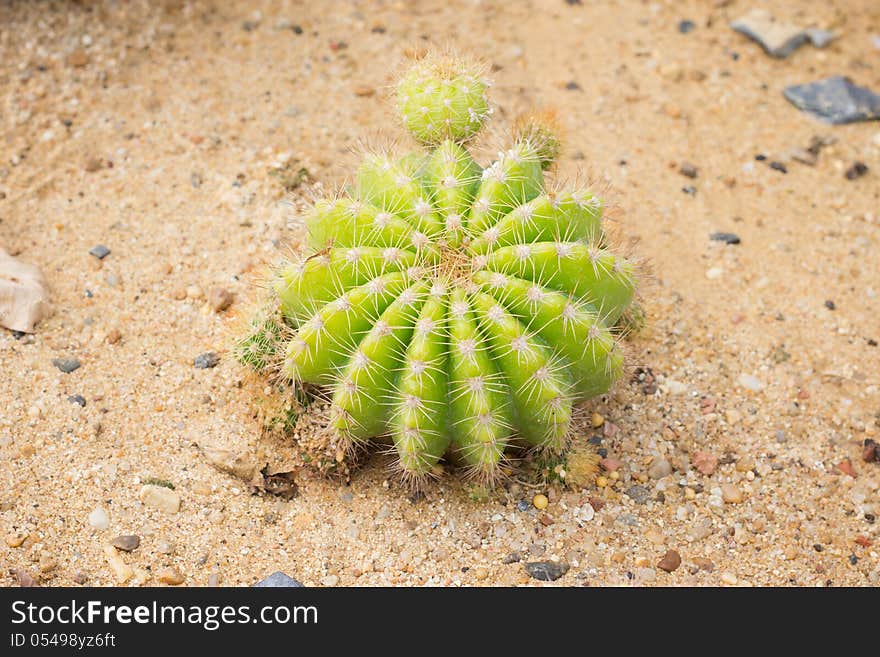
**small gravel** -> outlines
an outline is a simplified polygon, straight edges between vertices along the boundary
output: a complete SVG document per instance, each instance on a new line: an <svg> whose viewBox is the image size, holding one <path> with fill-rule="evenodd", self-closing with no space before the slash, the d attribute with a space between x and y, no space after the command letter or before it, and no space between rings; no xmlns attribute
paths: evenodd
<svg viewBox="0 0 880 657"><path fill-rule="evenodd" d="M650 498L650 493L649 489L641 485L633 485L626 489L625 493L629 497L638 505L644 505Z"/></svg>
<svg viewBox="0 0 880 657"><path fill-rule="evenodd" d="M52 364L59 370L64 373L71 373L81 367L81 364L79 360L75 358L56 358L52 360Z"/></svg>
<svg viewBox="0 0 880 657"><path fill-rule="evenodd" d="M303 584L282 572L276 571L252 586L257 587L278 588L285 587L303 587Z"/></svg>
<svg viewBox="0 0 880 657"><path fill-rule="evenodd" d="M111 544L118 549L123 551L130 552L138 548L140 544L140 537L136 535L119 535L112 539Z"/></svg>
<svg viewBox="0 0 880 657"><path fill-rule="evenodd" d="M710 235L710 239L714 241L719 241L729 245L737 245L741 243L741 239L738 235L734 233L724 232L715 232Z"/></svg>
<svg viewBox="0 0 880 657"><path fill-rule="evenodd" d="M102 260L108 256L111 252L110 248L100 244L95 246L89 250L89 254L93 256L99 260Z"/></svg>
<svg viewBox="0 0 880 657"><path fill-rule="evenodd" d="M88 517L88 524L93 528L99 531L106 530L109 526L109 516L103 507L95 507L90 513Z"/></svg>
<svg viewBox="0 0 880 657"><path fill-rule="evenodd" d="M193 362L195 369L208 369L216 367L219 363L219 355L215 352L205 352L195 357Z"/></svg>
<svg viewBox="0 0 880 657"><path fill-rule="evenodd" d="M532 578L541 581L556 581L568 572L570 567L566 562L542 561L540 562L529 562L524 565L526 573Z"/></svg>

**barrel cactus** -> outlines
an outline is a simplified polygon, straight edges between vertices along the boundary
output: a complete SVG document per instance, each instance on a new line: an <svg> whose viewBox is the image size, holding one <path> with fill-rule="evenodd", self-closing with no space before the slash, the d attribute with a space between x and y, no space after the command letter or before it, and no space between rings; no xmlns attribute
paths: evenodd
<svg viewBox="0 0 880 657"><path fill-rule="evenodd" d="M449 57L429 57L412 66L396 87L397 105L404 126L420 144L420 149L399 158L384 152L367 154L345 194L315 203L306 216L309 253L280 265L274 273L269 300L236 344L236 357L259 372L276 372L295 384L312 384L326 393L328 450L339 461L374 443L392 444L400 472L414 483L437 471L443 457L489 482L505 470L505 454L531 448L560 456L570 443L573 410L578 402L606 392L621 372L623 363L616 326L635 296L635 273L632 264L609 249L602 224L603 202L589 190L554 191L545 184L544 173L560 150L551 119L538 113L516 123L512 145L483 169L465 147L492 114L486 96L488 85L476 68Z"/></svg>

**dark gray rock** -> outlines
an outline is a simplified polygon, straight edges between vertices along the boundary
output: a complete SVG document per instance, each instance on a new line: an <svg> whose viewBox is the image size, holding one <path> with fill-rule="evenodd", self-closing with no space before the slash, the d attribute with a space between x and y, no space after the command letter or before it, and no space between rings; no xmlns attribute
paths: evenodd
<svg viewBox="0 0 880 657"><path fill-rule="evenodd" d="M725 232L715 232L710 235L710 239L714 241L720 241L726 244L731 245L736 245L741 243L741 239L737 234Z"/></svg>
<svg viewBox="0 0 880 657"><path fill-rule="evenodd" d="M89 250L89 254L101 260L111 253L110 249L103 245L99 244Z"/></svg>
<svg viewBox="0 0 880 657"><path fill-rule="evenodd" d="M528 575L534 579L541 581L556 581L566 573L569 569L569 564L562 562L543 561L541 562L530 562L523 564Z"/></svg>
<svg viewBox="0 0 880 657"><path fill-rule="evenodd" d="M880 96L863 87L856 86L843 76L834 76L821 80L805 84L789 86L783 92L786 99L800 109L820 119L833 124L843 124L855 122L880 119Z"/></svg>
<svg viewBox="0 0 880 657"><path fill-rule="evenodd" d="M693 164L689 162L685 161L680 164L679 173L684 176L689 178L694 179L698 176L698 168Z"/></svg>
<svg viewBox="0 0 880 657"><path fill-rule="evenodd" d="M195 357L194 362L194 367L197 369L207 369L215 367L219 362L219 355L215 352L206 352Z"/></svg>
<svg viewBox="0 0 880 657"><path fill-rule="evenodd" d="M80 368L81 364L79 360L75 358L56 358L52 360L52 364L63 373L70 373Z"/></svg>
<svg viewBox="0 0 880 657"><path fill-rule="evenodd" d="M74 403L82 407L86 407L86 401L84 397L80 395L72 395L67 398L68 402Z"/></svg>
<svg viewBox="0 0 880 657"><path fill-rule="evenodd" d="M266 587L270 588L293 587L303 587L304 585L280 571L276 571L254 585L254 587Z"/></svg>
<svg viewBox="0 0 880 657"><path fill-rule="evenodd" d="M845 175L846 180L854 180L861 177L865 175L869 170L868 166L861 162L857 161L850 167L846 170Z"/></svg>

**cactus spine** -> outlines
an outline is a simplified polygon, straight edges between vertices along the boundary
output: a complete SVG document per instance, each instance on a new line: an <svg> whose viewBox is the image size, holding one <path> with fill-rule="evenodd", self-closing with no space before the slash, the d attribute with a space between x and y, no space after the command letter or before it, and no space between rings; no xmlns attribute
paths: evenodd
<svg viewBox="0 0 880 657"><path fill-rule="evenodd" d="M491 114L486 96L487 84L476 69L446 56L419 61L397 85L397 106L405 126L423 149L398 159L386 153L367 155L347 196L317 202L306 217L311 253L299 262L287 262L278 268L269 309L250 322L250 332L237 343L238 359L261 372L274 360L291 381L326 386L330 407L328 430L352 452L377 439L392 443L402 473L415 482L435 472L439 461L446 456L488 482L501 475L506 452L518 448L533 448L561 454L567 447L574 404L607 391L622 370L622 357L614 327L635 296L634 266L608 249L602 225L603 203L588 190L553 192L546 187L543 174L560 152L552 120L538 114L517 122L514 143L486 168L480 167L465 146ZM281 316L281 326L267 319Z"/></svg>

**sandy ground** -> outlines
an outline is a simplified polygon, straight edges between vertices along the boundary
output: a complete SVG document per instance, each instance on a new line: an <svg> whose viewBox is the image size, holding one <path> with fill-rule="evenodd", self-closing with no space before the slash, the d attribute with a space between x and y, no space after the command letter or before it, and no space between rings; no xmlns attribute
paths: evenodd
<svg viewBox="0 0 880 657"><path fill-rule="evenodd" d="M0 331L0 581L15 586L19 568L44 585L161 583L248 585L279 569L309 585L533 584L521 562L552 560L571 566L557 585L880 585L880 464L862 461L862 442L880 434L880 131L878 122L831 127L800 113L782 98L782 87L840 73L880 91L880 11L873 1L772 3L777 16L836 29L843 37L822 51L806 45L786 60L773 60L727 25L753 6L747 2L512 2L446 0L442 2L165 2L0 3L0 245L44 269L55 312L31 337ZM227 324L251 293L249 275L303 233L274 168L307 168L312 178L294 192L292 205L338 184L356 163L359 142L400 135L383 95L409 50L447 44L490 61L498 110L485 154L497 150L511 115L533 105L557 106L569 134L558 178L588 177L613 190L619 226L654 273L644 292L648 327L627 343L632 377L584 409L603 415L602 448L621 464L603 487L574 491L548 490L549 508L518 510L537 491L515 486L488 503L475 503L453 476L411 501L376 458L345 487L301 472L296 500L250 494L244 482L211 468L194 445L203 441L258 451L282 466L289 446L260 439L249 392L233 362L195 370L193 357L225 346ZM174 483L181 509L170 514L141 503L141 485L152 476ZM813 167L788 159L785 153L817 136L837 138ZM203 295L217 285L237 295L231 309L217 314ZM137 550L108 554L105 544L121 533L141 536ZM668 549L679 552L683 564L670 574L656 566ZM708 239L712 231L736 232L743 242L732 247ZM53 367L54 358L77 358L82 366L68 375ZM868 175L849 181L843 174L857 160L869 165ZM95 530L88 518L97 507L107 513L108 528ZM699 168L695 180L678 173L682 160ZM97 243L112 250L103 261L88 254ZM681 19L694 20L694 31L679 33Z"/></svg>

